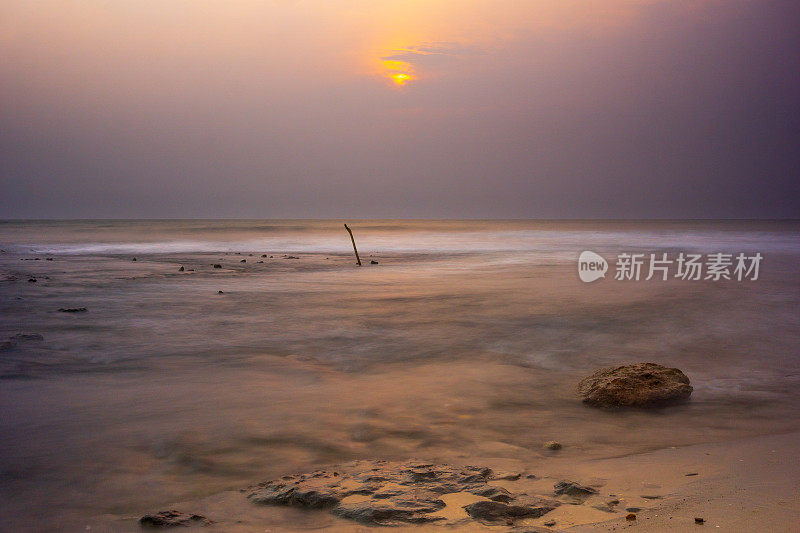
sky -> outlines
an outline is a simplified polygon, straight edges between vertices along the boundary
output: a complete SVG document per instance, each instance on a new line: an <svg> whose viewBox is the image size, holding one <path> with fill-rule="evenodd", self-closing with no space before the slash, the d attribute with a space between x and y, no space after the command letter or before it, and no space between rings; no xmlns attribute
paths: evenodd
<svg viewBox="0 0 800 533"><path fill-rule="evenodd" d="M216 0L3 0L0 13L0 218L800 218L800 3L795 0Z"/></svg>

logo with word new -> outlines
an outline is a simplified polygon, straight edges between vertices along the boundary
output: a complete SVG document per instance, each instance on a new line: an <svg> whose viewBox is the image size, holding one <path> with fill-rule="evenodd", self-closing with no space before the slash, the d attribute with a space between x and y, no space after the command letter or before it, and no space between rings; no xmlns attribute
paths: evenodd
<svg viewBox="0 0 800 533"><path fill-rule="evenodd" d="M619 253L614 264L614 280L619 281L661 280L676 279L691 281L742 281L746 280L755 281L759 279L759 272L763 256L759 252L749 255L742 252L737 254L718 252L705 254L682 252L675 254L664 252L659 254L631 253ZM578 258L578 275L583 282L589 283L604 277L610 266L603 257L593 251L583 251Z"/></svg>
<svg viewBox="0 0 800 533"><path fill-rule="evenodd" d="M578 273L581 281L588 283L604 277L608 269L608 263L603 257L596 253L591 251L584 251L579 255L578 266Z"/></svg>

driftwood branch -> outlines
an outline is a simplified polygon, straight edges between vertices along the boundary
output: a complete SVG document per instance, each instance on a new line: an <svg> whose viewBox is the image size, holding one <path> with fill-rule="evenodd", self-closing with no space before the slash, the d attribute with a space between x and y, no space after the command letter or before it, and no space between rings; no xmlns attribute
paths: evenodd
<svg viewBox="0 0 800 533"><path fill-rule="evenodd" d="M348 224L344 224L344 226L349 234L352 242L358 266L361 266L361 263L354 238L351 229L346 225Z"/></svg>

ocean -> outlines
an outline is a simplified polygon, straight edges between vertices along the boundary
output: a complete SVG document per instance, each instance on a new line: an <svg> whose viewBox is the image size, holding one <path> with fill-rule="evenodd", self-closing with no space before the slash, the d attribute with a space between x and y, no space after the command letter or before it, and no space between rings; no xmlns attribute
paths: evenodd
<svg viewBox="0 0 800 533"><path fill-rule="evenodd" d="M350 239L340 220L208 220L110 221L4 221L0 230L0 530L81 530L91 516L136 514L172 502L234 489L288 472L359 458L461 461L484 457L543 458L542 442L556 439L585 458L611 457L656 449L800 429L800 223L775 221L483 221L349 220L364 266L356 267ZM647 360L683 369L695 387L690 403L667 409L610 414L585 408L576 397L576 381L600 367ZM614 259L623 254L742 254L763 256L757 280L614 279ZM593 250L611 263L605 278L586 284L578 278L577 259L582 250Z"/></svg>

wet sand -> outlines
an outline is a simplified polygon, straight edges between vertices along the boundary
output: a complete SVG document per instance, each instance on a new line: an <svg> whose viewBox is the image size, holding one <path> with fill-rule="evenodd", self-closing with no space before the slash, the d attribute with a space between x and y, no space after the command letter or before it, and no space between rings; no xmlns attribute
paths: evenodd
<svg viewBox="0 0 800 533"><path fill-rule="evenodd" d="M651 532L692 531L705 527L720 531L792 531L800 516L797 482L800 477L800 465L796 460L800 447L800 432L749 438L731 442L670 448L647 453L600 460L580 460L568 449L529 463L515 459L480 457L473 458L497 469L537 474L534 480L524 475L517 481L499 481L494 483L515 492L552 496L553 483L563 479L577 480L598 490L598 494L579 504L572 504L570 498L563 498L563 504L540 518L516 520L513 527L484 525L469 519L461 506L483 499L466 493L449 494L442 497L448 507L435 514L445 519L438 525L391 527L392 531L438 532L447 531L647 531ZM192 501L177 502L164 508L176 508L214 518L216 524L196 529L206 531L260 531L283 532L321 529L338 532L376 530L334 516L326 511L255 505L247 501L241 492L231 491ZM106 515L86 522L92 531L139 531L135 516ZM613 511L598 510L594 507L610 500L620 501ZM626 508L636 508L636 520L629 520ZM703 518L703 524L696 523L696 518Z"/></svg>

